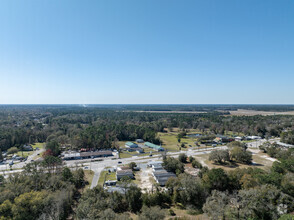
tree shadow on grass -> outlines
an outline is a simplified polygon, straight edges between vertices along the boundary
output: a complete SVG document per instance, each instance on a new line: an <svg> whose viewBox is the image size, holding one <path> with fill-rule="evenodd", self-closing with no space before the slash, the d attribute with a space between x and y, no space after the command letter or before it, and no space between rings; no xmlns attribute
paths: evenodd
<svg viewBox="0 0 294 220"><path fill-rule="evenodd" d="M253 162L252 163L248 165L253 166L264 166L264 165L259 163Z"/></svg>
<svg viewBox="0 0 294 220"><path fill-rule="evenodd" d="M212 163L213 165L222 166L228 168L237 168L241 166L241 165L245 165L249 166L260 167L265 165L259 163L253 162L251 164L241 163L232 162L222 163L214 163L216 162Z"/></svg>
<svg viewBox="0 0 294 220"><path fill-rule="evenodd" d="M239 164L233 162L225 163L219 163L213 162L212 164L214 165L221 166L229 168L238 168L239 166Z"/></svg>

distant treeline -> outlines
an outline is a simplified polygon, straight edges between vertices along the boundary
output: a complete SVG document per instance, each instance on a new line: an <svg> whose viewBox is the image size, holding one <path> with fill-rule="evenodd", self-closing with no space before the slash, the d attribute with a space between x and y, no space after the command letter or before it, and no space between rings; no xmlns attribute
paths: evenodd
<svg viewBox="0 0 294 220"><path fill-rule="evenodd" d="M289 131L294 130L294 125L293 116L278 115L272 116L225 116L215 112L203 114L182 114L166 113L160 114L143 112L121 111L116 108L112 109L101 108L96 106L88 107L83 107L71 105L64 105L40 106L0 106L0 146L3 151L14 146L19 147L24 144L36 142L43 142L55 140L62 145L68 145L75 149L83 147L89 147L99 149L117 147L117 141L125 141L141 138L159 145L160 140L157 136L157 132L163 132L165 128L172 129L176 127L183 130L188 129L196 129L209 135L222 134L227 134L229 131L239 135L259 135L263 137L267 137L274 136L279 137L282 131ZM287 136L287 139L292 139Z"/></svg>
<svg viewBox="0 0 294 220"><path fill-rule="evenodd" d="M222 111L232 111L240 109L252 110L261 111L276 111L280 112L285 111L294 111L294 105L264 105L242 104L161 104L100 104L91 104L89 105L0 105L0 110L17 111L21 109L29 111L33 109L37 111L48 110L66 111L70 110L75 111L81 111L81 109L94 109L94 111L101 110L115 110L144 111L201 111L205 112Z"/></svg>

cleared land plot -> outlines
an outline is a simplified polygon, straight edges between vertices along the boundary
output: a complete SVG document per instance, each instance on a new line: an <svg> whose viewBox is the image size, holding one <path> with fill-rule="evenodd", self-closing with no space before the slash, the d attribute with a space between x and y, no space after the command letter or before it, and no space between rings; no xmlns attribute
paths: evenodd
<svg viewBox="0 0 294 220"><path fill-rule="evenodd" d="M195 142L198 142L198 138L191 137L187 137L181 138L181 142L179 144L177 136L179 132L172 131L174 132L159 132L158 135L162 142L162 147L170 151L179 151L180 149L181 144L183 143L185 144L185 148L181 148L181 150L186 151L190 148L190 149L192 148L188 145L191 145L193 149L201 149L206 147L196 147ZM200 132L193 131L189 131L188 135L189 134L199 133Z"/></svg>
<svg viewBox="0 0 294 220"><path fill-rule="evenodd" d="M203 111L202 112L200 111L131 111L133 112L148 113L173 113L184 114L188 113L186 114L199 114L208 113Z"/></svg>
<svg viewBox="0 0 294 220"><path fill-rule="evenodd" d="M209 218L204 214L196 215L192 215L188 214L188 210L186 210L180 209L176 207L172 207L172 210L175 212L176 216L169 216L164 219L178 219L195 220L209 220ZM166 210L167 212L168 214L168 210Z"/></svg>
<svg viewBox="0 0 294 220"><path fill-rule="evenodd" d="M137 183L140 188L144 191L146 192L146 191L148 192L152 190L153 181L152 183L151 178L151 174L152 170L147 168L148 169L144 169L142 170L137 174L141 177L139 177L140 182Z"/></svg>
<svg viewBox="0 0 294 220"><path fill-rule="evenodd" d="M294 115L294 111L282 112L273 112L263 111L249 110L243 109L239 109L236 111L230 111L230 115L241 116L248 116L261 115L265 116L274 115Z"/></svg>
<svg viewBox="0 0 294 220"><path fill-rule="evenodd" d="M207 154L203 155L195 156L196 159L203 165L205 165L210 168L221 168L228 171L233 170L237 168L242 168L257 167L266 170L270 169L270 168L272 165L273 161L267 159L262 157L262 155L256 154L253 155L253 164L251 165L249 165L238 163L231 165L222 165L214 164L213 161L209 161L208 158L209 158L209 154Z"/></svg>
<svg viewBox="0 0 294 220"><path fill-rule="evenodd" d="M184 144L185 142L186 148L182 148L182 150L187 150L187 149L189 145L194 146L195 146L195 143L193 143L197 140L192 138L188 138L186 137L181 139L181 143L178 143L177 133L174 132L166 133L159 132L158 135L162 142L162 147L170 151L179 151L179 148L183 142Z"/></svg>
<svg viewBox="0 0 294 220"><path fill-rule="evenodd" d="M33 154L35 152L33 151L21 151L17 152L17 155L20 156L27 157ZM30 145L32 146L35 151L37 149L35 148L43 149L45 144L46 143L37 143Z"/></svg>
<svg viewBox="0 0 294 220"><path fill-rule="evenodd" d="M91 170L84 170L85 175L85 179L88 183L88 185L84 188L87 189L91 187L89 186L91 186L94 175L94 172Z"/></svg>

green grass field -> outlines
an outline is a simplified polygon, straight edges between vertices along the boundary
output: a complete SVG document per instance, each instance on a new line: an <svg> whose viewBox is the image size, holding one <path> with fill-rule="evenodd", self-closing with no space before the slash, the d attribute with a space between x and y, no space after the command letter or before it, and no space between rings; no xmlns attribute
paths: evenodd
<svg viewBox="0 0 294 220"><path fill-rule="evenodd" d="M261 154L257 154L253 155L253 162L257 163L254 165L249 165L238 163L237 163L234 165L223 165L215 164L211 161L209 161L209 154L205 154L196 156L195 157L199 162L201 161L205 163L210 169L213 168L221 168L227 171L233 170L237 168L246 168L253 167L251 168L257 167L265 170L269 170L273 163L273 162L269 160L262 157L263 154L259 153Z"/></svg>
<svg viewBox="0 0 294 220"><path fill-rule="evenodd" d="M17 154L18 156L27 157L33 154L34 151L19 151ZM45 143L37 143L30 145L32 146L35 151L36 149L37 148L41 149L44 148L45 144Z"/></svg>
<svg viewBox="0 0 294 220"><path fill-rule="evenodd" d="M116 180L116 174L115 172L107 173L109 172L105 170L101 172L100 175L98 182L99 183L97 184L102 186L104 182L105 179L105 181L110 180Z"/></svg>
<svg viewBox="0 0 294 220"><path fill-rule="evenodd" d="M158 136L162 141L162 147L163 147L168 150L173 151L179 151L179 148L183 142L185 144L186 148L182 148L182 150L187 150L189 147L189 145L195 147L195 143L197 140L197 138L193 138L187 137L182 138L180 143L178 143L178 137L177 139L178 132L170 132L166 133L160 132L159 131Z"/></svg>
<svg viewBox="0 0 294 220"><path fill-rule="evenodd" d="M44 148L45 147L45 143L34 143L36 144L32 144L33 149L39 148L40 149Z"/></svg>
<svg viewBox="0 0 294 220"><path fill-rule="evenodd" d="M91 170L84 170L85 175L85 179L88 183L88 185L84 188L87 189L91 187L89 186L91 186L94 174L95 173Z"/></svg>

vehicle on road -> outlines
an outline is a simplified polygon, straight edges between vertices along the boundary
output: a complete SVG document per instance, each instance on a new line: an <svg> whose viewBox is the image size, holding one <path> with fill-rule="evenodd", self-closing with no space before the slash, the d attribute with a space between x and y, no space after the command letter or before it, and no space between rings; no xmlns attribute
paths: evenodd
<svg viewBox="0 0 294 220"><path fill-rule="evenodd" d="M122 161L118 161L118 164L122 164Z"/></svg>

